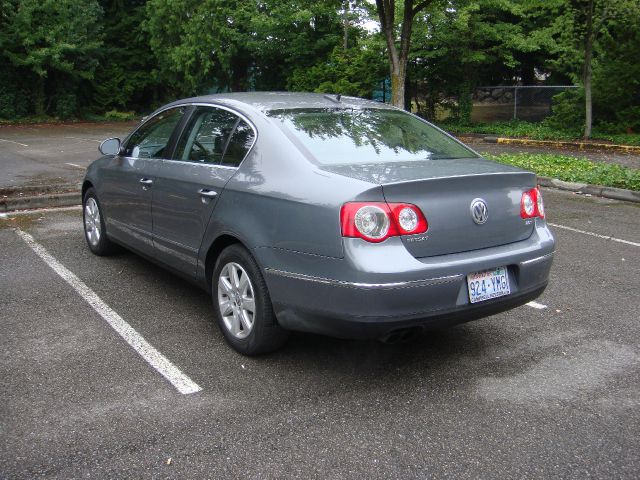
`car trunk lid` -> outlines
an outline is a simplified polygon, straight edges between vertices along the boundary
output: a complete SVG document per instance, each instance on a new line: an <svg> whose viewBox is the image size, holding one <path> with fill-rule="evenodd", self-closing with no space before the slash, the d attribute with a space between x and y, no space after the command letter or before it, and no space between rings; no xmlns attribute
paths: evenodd
<svg viewBox="0 0 640 480"><path fill-rule="evenodd" d="M520 203L523 192L535 186L536 179L535 174L479 158L475 159L458 159L386 164L337 166L328 167L330 171L380 184L387 202L410 203L419 207L426 216L429 226L425 234L403 236L402 240L408 251L417 258L486 248L524 240L532 234L534 221L520 218ZM472 203L478 200L484 201L488 213L486 221L480 224L475 222L472 213Z"/></svg>

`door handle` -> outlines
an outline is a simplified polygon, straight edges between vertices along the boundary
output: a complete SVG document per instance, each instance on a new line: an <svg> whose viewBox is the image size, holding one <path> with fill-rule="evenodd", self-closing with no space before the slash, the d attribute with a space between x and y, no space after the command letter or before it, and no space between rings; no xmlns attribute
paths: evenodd
<svg viewBox="0 0 640 480"><path fill-rule="evenodd" d="M153 182L153 180L145 178L143 178L139 180L139 183L143 185L143 188L152 186Z"/></svg>
<svg viewBox="0 0 640 480"><path fill-rule="evenodd" d="M206 189L199 189L198 192L202 197L210 198L214 198L217 196L217 192L212 190Z"/></svg>

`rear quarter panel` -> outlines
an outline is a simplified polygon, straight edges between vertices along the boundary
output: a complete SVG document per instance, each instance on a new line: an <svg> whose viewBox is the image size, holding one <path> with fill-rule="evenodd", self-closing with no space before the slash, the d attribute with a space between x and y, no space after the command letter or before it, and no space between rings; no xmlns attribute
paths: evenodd
<svg viewBox="0 0 640 480"><path fill-rule="evenodd" d="M282 249L329 257L341 258L343 254L339 214L342 203L354 200L383 201L382 188L378 185L322 171L306 159L303 155L280 130L272 125L266 116L250 116L259 134L256 143L235 174L229 181L221 195L205 235L201 250L206 255L210 245L222 234L232 234L252 249L264 247Z"/></svg>

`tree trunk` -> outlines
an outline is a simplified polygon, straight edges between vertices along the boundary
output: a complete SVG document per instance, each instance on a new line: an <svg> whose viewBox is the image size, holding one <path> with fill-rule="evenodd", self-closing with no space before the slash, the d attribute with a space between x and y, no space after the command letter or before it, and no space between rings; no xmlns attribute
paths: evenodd
<svg viewBox="0 0 640 480"><path fill-rule="evenodd" d="M35 114L39 116L45 115L46 111L45 105L46 99L45 86L46 78L42 76L38 76L37 83L37 89L35 93L34 106Z"/></svg>
<svg viewBox="0 0 640 480"><path fill-rule="evenodd" d="M349 23L348 14L350 5L349 4L349 0L345 0L343 4L343 50L346 51L348 50L348 33Z"/></svg>
<svg viewBox="0 0 640 480"><path fill-rule="evenodd" d="M591 52L589 52L589 55L585 55L585 61L589 63L585 64L584 84L585 96L585 118L584 139L590 139L592 132L592 124L593 120L592 115L592 81Z"/></svg>
<svg viewBox="0 0 640 480"><path fill-rule="evenodd" d="M592 63L594 36L593 22L594 10L594 0L590 0L588 6L586 32L585 33L585 55L584 62L583 81L585 93L585 116L584 139L590 139L592 132Z"/></svg>
<svg viewBox="0 0 640 480"><path fill-rule="evenodd" d="M381 32L386 40L390 66L392 94L392 105L405 110L405 87L407 67L409 55L410 42L413 20L416 14L429 6L434 0L424 0L414 7L414 0L404 0L404 7L402 23L400 26L400 49L396 45L395 0L376 0L376 4L381 27Z"/></svg>
<svg viewBox="0 0 640 480"><path fill-rule="evenodd" d="M406 70L406 64L404 65L391 66L391 88L392 92L391 101L392 105L404 109L405 107L405 92Z"/></svg>

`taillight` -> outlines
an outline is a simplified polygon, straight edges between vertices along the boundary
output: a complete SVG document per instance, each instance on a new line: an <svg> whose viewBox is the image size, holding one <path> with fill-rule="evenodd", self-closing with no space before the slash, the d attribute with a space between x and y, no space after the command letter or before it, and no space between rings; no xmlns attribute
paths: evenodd
<svg viewBox="0 0 640 480"><path fill-rule="evenodd" d="M343 237L361 238L370 242L381 242L392 236L420 234L427 231L428 227L427 221L420 209L415 205L400 203L372 202L353 202L344 204L341 210L341 228Z"/></svg>
<svg viewBox="0 0 640 480"><path fill-rule="evenodd" d="M544 218L544 206L541 193L538 188L534 188L528 191L527 191L522 194L520 216L525 219L528 218L539 217Z"/></svg>

